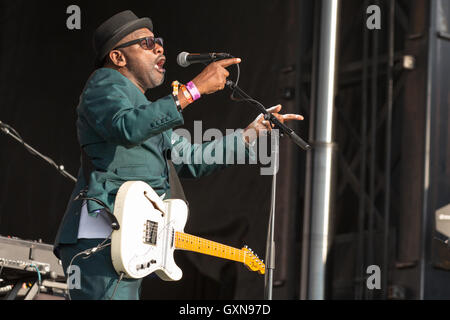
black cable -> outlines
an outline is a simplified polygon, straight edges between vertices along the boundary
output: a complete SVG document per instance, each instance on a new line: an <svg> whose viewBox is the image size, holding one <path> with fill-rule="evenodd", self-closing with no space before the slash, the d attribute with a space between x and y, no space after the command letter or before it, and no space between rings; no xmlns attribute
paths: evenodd
<svg viewBox="0 0 450 320"><path fill-rule="evenodd" d="M86 196L88 187L86 187L86 188L82 190L78 196L73 200L76 201L82 200L89 201L93 201L103 207L108 216L110 220L112 229L116 231L120 229L120 225L117 219L104 202L95 198L91 198Z"/></svg>
<svg viewBox="0 0 450 320"><path fill-rule="evenodd" d="M293 130L282 123L272 114L268 112L268 110L263 104L246 94L243 90L239 88L238 83L235 83L231 80L227 81L227 85L232 91L231 100L237 102L247 102L253 105L256 105L262 114L264 114L264 119L268 121L271 125L273 127L280 130L280 136L287 135L292 139L292 141L304 150L307 151L311 149L309 143L300 138ZM238 77L237 82L239 81L240 73L240 69L239 64L237 64L238 72ZM243 99L238 99L235 95L236 93L240 95Z"/></svg>
<svg viewBox="0 0 450 320"><path fill-rule="evenodd" d="M122 272L121 271L120 276L114 290L112 295L109 300L113 300L114 297L119 286L119 285L123 279L125 275L126 274Z"/></svg>
<svg viewBox="0 0 450 320"><path fill-rule="evenodd" d="M105 243L111 239L108 239L112 236L111 232L110 236L97 246L93 248L85 250L77 254L73 257L72 258L67 270L68 272L71 271L71 268L76 258L80 257L80 256L84 255L86 256L82 258L85 259L89 259L92 255L101 251L110 246L112 244L107 244ZM68 291L67 289L69 301L70 300L72 300L70 293L70 287L68 283L67 284L68 286ZM71 277L67 277L67 281L68 282L70 278Z"/></svg>

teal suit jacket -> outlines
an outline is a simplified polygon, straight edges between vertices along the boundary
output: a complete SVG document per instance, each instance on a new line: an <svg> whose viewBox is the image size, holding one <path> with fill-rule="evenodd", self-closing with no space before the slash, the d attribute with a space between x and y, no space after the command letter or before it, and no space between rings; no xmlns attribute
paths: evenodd
<svg viewBox="0 0 450 320"><path fill-rule="evenodd" d="M145 95L127 78L113 69L103 68L95 71L88 80L80 99L77 109L78 118L77 123L78 140L95 169L90 175L89 185L85 182L83 167L79 170L77 183L71 196L55 240L55 253L58 257L58 246L62 244L73 244L77 242L82 200L75 200L82 190L88 187L87 197L101 200L113 213L115 196L122 184L128 181L145 181L160 195L166 194L166 198L170 198L169 171L167 157L175 152L184 162L174 161L175 169L181 178L196 178L210 174L233 163L230 159L237 157L237 150L245 150L244 155L245 159L255 156L246 146L242 137L242 131L238 131L221 139L201 145L192 145L186 139L175 134L172 129L185 123L171 95L154 102L148 101ZM212 154L217 160L215 152L220 149L223 156L220 163L205 160L205 154ZM102 206L93 201L87 201L89 214L97 214Z"/></svg>

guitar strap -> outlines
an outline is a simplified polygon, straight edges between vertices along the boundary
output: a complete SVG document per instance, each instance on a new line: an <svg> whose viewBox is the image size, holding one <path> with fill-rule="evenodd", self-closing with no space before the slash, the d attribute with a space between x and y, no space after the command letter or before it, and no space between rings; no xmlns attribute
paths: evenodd
<svg viewBox="0 0 450 320"><path fill-rule="evenodd" d="M184 201L188 204L188 202L176 170L171 160L168 160L169 170L169 179L171 191L171 198L174 199L180 199Z"/></svg>
<svg viewBox="0 0 450 320"><path fill-rule="evenodd" d="M87 186L90 182L90 177L91 173L95 170L93 165L83 148L81 148L81 162L85 180Z"/></svg>

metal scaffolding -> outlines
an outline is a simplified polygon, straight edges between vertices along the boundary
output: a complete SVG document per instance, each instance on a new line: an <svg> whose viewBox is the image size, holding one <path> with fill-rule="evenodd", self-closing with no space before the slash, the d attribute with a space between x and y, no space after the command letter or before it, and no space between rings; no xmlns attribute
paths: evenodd
<svg viewBox="0 0 450 320"><path fill-rule="evenodd" d="M333 286L325 281L339 282L331 276L332 266L326 265L331 257L324 250L324 239L337 236L330 221L344 216L354 222L344 234L352 234L353 256L354 266L348 270L353 275L351 281L352 290L347 290L345 298L364 299L389 298L389 271L392 260L390 251L392 246L391 215L399 211L398 204L390 200L398 195L398 190L392 187L392 175L398 168L400 153L393 149L393 117L396 101L402 97L405 81L405 70L414 67L399 45L408 35L408 4L404 1L372 1L364 0L358 9L357 19L343 21L341 28L342 36L339 42L344 48L338 52L341 60L345 46L362 48L358 57L353 56L352 61L341 61L335 68L339 70L336 88L335 113L336 147L336 187L332 190L329 185L318 189L317 182L329 180L316 174L315 169L329 174L329 167L319 167L316 162L319 152L314 152L314 158L308 159L305 197L302 264L301 299L343 298L343 296L333 294ZM322 62L312 61L313 69L312 74L303 78L304 87L302 101L311 105L310 115L314 120L310 128L310 140L315 142L316 151L325 146L332 149L334 142L330 135L322 139L319 123L329 122L328 129L332 129L332 120L320 118L330 114L321 109L320 98L329 97L319 90L324 81L318 78L327 67ZM381 30L370 30L366 27L366 9L373 4L380 6L386 16ZM375 294L366 287L367 274L365 269L371 265L379 265L382 271L382 290ZM322 49L327 25L332 20L323 13L327 9L322 8L320 43ZM334 208L328 206L326 210L318 210L314 201L327 201L335 196ZM316 35L312 58L323 51L315 52L319 40ZM317 196L326 190L331 193L326 200ZM320 234L321 245L317 245L317 234ZM345 213L347 207L352 207L351 213ZM305 94L310 87L311 98ZM334 217L327 216L331 211L335 212ZM330 223L326 229L324 223ZM325 286L331 289L326 292Z"/></svg>

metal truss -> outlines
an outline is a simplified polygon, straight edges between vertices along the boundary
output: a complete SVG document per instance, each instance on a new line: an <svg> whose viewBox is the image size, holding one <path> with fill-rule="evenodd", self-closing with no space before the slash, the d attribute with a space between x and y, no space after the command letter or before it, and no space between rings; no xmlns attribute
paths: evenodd
<svg viewBox="0 0 450 320"><path fill-rule="evenodd" d="M396 174L400 161L400 151L393 149L393 138L397 135L399 128L392 125L393 116L397 111L395 107L402 97L406 76L406 69L411 68L401 46L408 35L409 15L409 1L391 0L371 1L365 0L358 9L357 19L350 21L341 20L341 53L362 46L361 55L353 61L339 64L339 79L335 106L336 120L337 163L337 179L334 191L336 202L335 217L343 216L342 208L350 202L355 209L350 214L354 220L350 228L358 240L355 253L354 296L349 298L362 299L389 298L388 291L389 250L391 238L389 231L393 226L391 216L396 215L400 210L396 201L390 201L400 195L392 186L392 175ZM382 263L383 274L381 296L374 296L372 291L366 289L366 266ZM379 30L368 30L365 26L366 8L371 4L378 4L385 15L383 28ZM307 106L313 105L314 97L309 98L306 92L315 91L309 87L313 85L312 76L303 76L300 97L300 105ZM312 50L305 60L309 64L314 54ZM381 247L376 242L381 233L383 242ZM309 111L305 109L301 111L308 115ZM362 37L354 37L362 33Z"/></svg>

